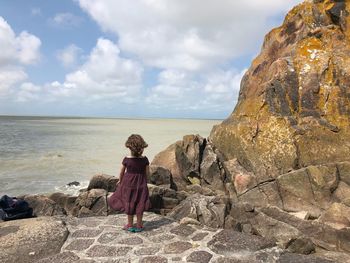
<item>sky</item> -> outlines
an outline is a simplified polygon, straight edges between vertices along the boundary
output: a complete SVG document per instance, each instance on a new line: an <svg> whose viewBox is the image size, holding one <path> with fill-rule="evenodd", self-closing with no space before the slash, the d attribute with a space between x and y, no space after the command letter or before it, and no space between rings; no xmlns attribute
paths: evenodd
<svg viewBox="0 0 350 263"><path fill-rule="evenodd" d="M62 0L58 1L36 0L0 0L0 115L80 116L138 118L181 118L224 119L232 112L237 101L241 78L261 49L264 36L274 27L281 25L287 12L302 0L132 0Z"/></svg>

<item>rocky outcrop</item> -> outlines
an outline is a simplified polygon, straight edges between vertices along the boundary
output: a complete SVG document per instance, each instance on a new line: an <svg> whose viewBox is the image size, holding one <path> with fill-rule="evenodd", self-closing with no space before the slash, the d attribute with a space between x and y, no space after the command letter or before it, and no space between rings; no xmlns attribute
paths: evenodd
<svg viewBox="0 0 350 263"><path fill-rule="evenodd" d="M6 222L1 223L0 232L0 262L19 262L23 263L32 262L36 262L42 258L59 253L62 246L66 240L69 233L68 230L64 224L60 219L53 217L39 217L37 218L25 219Z"/></svg>
<svg viewBox="0 0 350 263"><path fill-rule="evenodd" d="M194 194L190 196L179 205L174 208L168 215L170 217L178 221L180 221L186 218L194 219L196 221L200 224L211 227L216 228L223 228L225 223L225 219L227 212L229 209L229 204L228 200L224 197L210 196L206 196L198 194ZM192 221L192 223L196 223Z"/></svg>
<svg viewBox="0 0 350 263"><path fill-rule="evenodd" d="M87 190L96 189L103 189L107 191L108 192L114 192L116 189L116 185L119 180L118 178L113 176L102 174L96 174L98 175L94 175L92 179L90 181Z"/></svg>
<svg viewBox="0 0 350 263"><path fill-rule="evenodd" d="M235 158L250 172L255 173L257 180L257 184L264 182L291 171L312 165L321 165L350 160L350 88L350 62L349 58L350 46L349 1L320 0L306 1L292 9L286 17L283 25L273 30L266 36L261 53L252 63L250 68L242 79L239 99L234 111L223 123L213 128L210 137L215 145L224 155L228 160Z"/></svg>

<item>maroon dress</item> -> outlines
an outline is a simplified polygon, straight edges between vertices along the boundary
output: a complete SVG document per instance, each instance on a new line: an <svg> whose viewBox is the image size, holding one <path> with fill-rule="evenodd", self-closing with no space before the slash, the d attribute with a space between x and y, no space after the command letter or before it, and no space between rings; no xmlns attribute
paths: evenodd
<svg viewBox="0 0 350 263"><path fill-rule="evenodd" d="M122 164L126 167L126 171L123 177L121 184L119 184L116 190L109 199L108 202L112 209L125 212L128 215L139 215L150 208L149 192L148 191L146 173L146 166L149 165L149 161L147 157L124 157Z"/></svg>

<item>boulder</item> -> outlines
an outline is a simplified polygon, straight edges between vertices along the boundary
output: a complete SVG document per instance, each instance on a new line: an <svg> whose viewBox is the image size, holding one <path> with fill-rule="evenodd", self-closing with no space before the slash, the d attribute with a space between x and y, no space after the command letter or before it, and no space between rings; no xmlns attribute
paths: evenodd
<svg viewBox="0 0 350 263"><path fill-rule="evenodd" d="M344 205L340 203L334 203L320 216L319 221L327 224L337 229L348 228L350 228L350 207Z"/></svg>
<svg viewBox="0 0 350 263"><path fill-rule="evenodd" d="M102 189L91 189L93 190L86 191L81 193L76 200L75 203L79 210L76 216L80 217L93 216L105 216L108 214L107 199L107 194L106 190Z"/></svg>
<svg viewBox="0 0 350 263"><path fill-rule="evenodd" d="M149 184L153 184L159 186L170 188L172 189L176 189L176 186L173 181L171 171L163 167L154 165L150 165L150 173L147 179L147 181Z"/></svg>
<svg viewBox="0 0 350 263"><path fill-rule="evenodd" d="M103 189L107 191L108 192L114 192L116 189L116 185L119 180L117 177L112 176L104 174L96 174L98 175L94 175L92 179L90 181L87 190L96 189Z"/></svg>
<svg viewBox="0 0 350 263"><path fill-rule="evenodd" d="M75 203L77 198L77 196L73 196L67 195L63 193L54 193L52 194L51 194L47 197L50 199L60 206L65 212L65 214L70 215L76 215L78 211L78 208Z"/></svg>
<svg viewBox="0 0 350 263"><path fill-rule="evenodd" d="M199 178L199 173L202 153L204 148L206 144L206 140L198 135L187 135L183 137L183 140L177 142L171 145L166 149L155 156L151 164L152 165L164 167L170 171L177 189L181 190L185 189L186 185L190 184L192 178Z"/></svg>
<svg viewBox="0 0 350 263"><path fill-rule="evenodd" d="M206 226L217 228L222 228L225 222L226 212L228 205L228 201L221 197L211 196L204 196L199 194L195 194L188 197L172 210L168 215L170 217L180 222L184 218L190 218L194 219L198 221L202 224Z"/></svg>
<svg viewBox="0 0 350 263"><path fill-rule="evenodd" d="M200 165L200 172L199 177L201 178L202 184L203 185L207 185L209 188L217 190L224 190L224 174L222 174L221 170L220 163L216 154L213 149L212 145L208 143L207 143L205 147Z"/></svg>
<svg viewBox="0 0 350 263"><path fill-rule="evenodd" d="M55 254L59 253L61 248L65 241L69 233L64 223L55 217L39 217L36 218L17 220L5 222L1 223L0 234L0 262L19 262L23 263L36 262L41 259Z"/></svg>
<svg viewBox="0 0 350 263"><path fill-rule="evenodd" d="M62 215L66 214L66 211L58 204L47 196L43 195L26 195L21 197L20 198L28 202L29 206L34 209L33 210L33 215L38 216L49 216Z"/></svg>
<svg viewBox="0 0 350 263"><path fill-rule="evenodd" d="M261 52L243 77L237 105L231 115L219 125L215 126L211 131L210 138L214 145L228 160L236 158L247 171L254 173L258 183L265 182L294 170L314 165L322 165L332 163L350 161L350 98L349 94L350 76L350 59L348 55L350 51L349 32L349 1L331 1L305 1L294 8L288 13L282 25L267 34Z"/></svg>
<svg viewBox="0 0 350 263"><path fill-rule="evenodd" d="M350 187L347 183L341 182L340 182L336 190L333 194L334 199L338 202L340 202L349 207L350 207Z"/></svg>

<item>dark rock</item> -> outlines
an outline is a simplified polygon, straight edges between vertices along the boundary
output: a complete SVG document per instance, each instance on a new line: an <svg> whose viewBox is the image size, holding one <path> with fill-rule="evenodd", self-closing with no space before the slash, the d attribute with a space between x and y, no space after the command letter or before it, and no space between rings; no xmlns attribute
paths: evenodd
<svg viewBox="0 0 350 263"><path fill-rule="evenodd" d="M78 186L81 184L79 182L75 181L68 183L67 186Z"/></svg>
<svg viewBox="0 0 350 263"><path fill-rule="evenodd" d="M119 180L118 178L109 175L101 174L96 174L98 175L94 175L92 179L90 181L87 190L98 189L103 189L108 192L114 192L116 189L116 185Z"/></svg>
<svg viewBox="0 0 350 263"><path fill-rule="evenodd" d="M163 167L154 165L150 165L150 174L147 179L148 183L153 184L155 185L169 188L174 189L176 190L176 186L173 181L171 171Z"/></svg>

